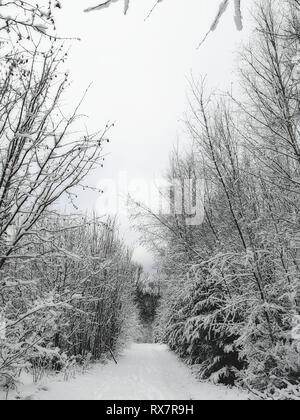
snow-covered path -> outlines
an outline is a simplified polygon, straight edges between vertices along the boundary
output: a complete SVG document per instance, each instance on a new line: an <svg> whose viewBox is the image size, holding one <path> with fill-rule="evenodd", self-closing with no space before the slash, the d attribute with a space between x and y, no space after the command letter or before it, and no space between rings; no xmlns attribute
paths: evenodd
<svg viewBox="0 0 300 420"><path fill-rule="evenodd" d="M93 367L89 372L67 382L60 381L48 382L45 389L34 392L33 399L68 399L129 400L148 400L152 399L163 400L171 400L236 399L247 399L247 395L237 390L211 384L198 382L193 376L188 368L164 345L150 344L133 344L127 349L119 360L118 365L110 363Z"/></svg>

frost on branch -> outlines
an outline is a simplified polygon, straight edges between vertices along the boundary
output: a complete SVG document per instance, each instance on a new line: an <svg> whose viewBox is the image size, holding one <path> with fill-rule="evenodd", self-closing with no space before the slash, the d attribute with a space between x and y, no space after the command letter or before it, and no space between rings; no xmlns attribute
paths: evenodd
<svg viewBox="0 0 300 420"><path fill-rule="evenodd" d="M202 41L199 45L199 48L207 38L210 33L216 30L222 17L226 11L228 7L230 0L221 0L218 11L211 25L209 30ZM234 14L234 20L237 30L242 31L243 27L241 7L241 0L233 0L234 2L235 13ZM120 0L107 0L102 3L92 7L85 9L85 12L90 12L92 11L101 10L110 6L114 3L118 2ZM128 11L129 7L130 0L124 0L124 14L126 15ZM156 0L146 19L150 16L158 4L164 0Z"/></svg>
<svg viewBox="0 0 300 420"><path fill-rule="evenodd" d="M211 26L210 31L214 31L217 27L223 15L226 11L229 3L229 0L222 0L222 1L219 6L219 10ZM242 18L241 7L241 0L234 0L235 12L234 19L237 30L242 30L243 28Z"/></svg>
<svg viewBox="0 0 300 420"><path fill-rule="evenodd" d="M229 4L229 0L222 0L219 6L219 10L211 26L210 31L214 31L217 27L222 16L225 12ZM238 30L242 30L243 26L242 21L241 4L241 0L234 0L235 12L234 19L236 26ZM90 8L85 9L85 12L89 12L99 10L101 10L110 6L114 3L118 2L120 0L107 0L93 7L88 7ZM130 0L124 0L124 14L127 14L129 7ZM154 5L154 6L150 12L151 13L157 5L164 0L157 0Z"/></svg>
<svg viewBox="0 0 300 420"><path fill-rule="evenodd" d="M21 0L17 0L13 2L0 2L0 33L7 33L7 39L15 40L11 36L17 36L17 42L24 40L28 40L32 37L34 33L51 38L54 37L55 25L54 14L53 12L54 8L61 8L61 3L58 1L48 1L44 0L39 2L41 4L35 4L32 0L25 1Z"/></svg>
<svg viewBox="0 0 300 420"><path fill-rule="evenodd" d="M220 4L218 13L217 14L210 28L210 31L214 31L217 27L223 14L224 14L228 6L229 2L229 0L223 0Z"/></svg>
<svg viewBox="0 0 300 420"><path fill-rule="evenodd" d="M89 12L99 10L101 10L110 6L111 6L112 3L115 3L120 0L107 0L105 2L93 7L88 7L90 8L85 9L85 12ZM126 14L128 10L129 6L129 1L131 0L124 0L124 14Z"/></svg>
<svg viewBox="0 0 300 420"><path fill-rule="evenodd" d="M228 7L229 3L229 0L222 0L219 6L219 9L217 14L209 30L199 45L198 48L205 42L210 33L216 30L219 24L222 17L226 11ZM241 7L241 0L234 0L234 4L235 10L234 19L237 30L241 31L243 28L242 16Z"/></svg>
<svg viewBox="0 0 300 420"><path fill-rule="evenodd" d="M241 9L241 0L235 0L235 14L234 18L237 30L241 31L243 28L242 16Z"/></svg>

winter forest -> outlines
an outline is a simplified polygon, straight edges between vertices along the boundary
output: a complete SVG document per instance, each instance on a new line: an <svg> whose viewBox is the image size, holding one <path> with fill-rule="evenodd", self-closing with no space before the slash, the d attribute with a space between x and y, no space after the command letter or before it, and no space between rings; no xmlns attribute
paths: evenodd
<svg viewBox="0 0 300 420"><path fill-rule="evenodd" d="M150 271L133 258L133 250L121 233L119 216L80 207L76 201L81 194L90 193L105 198L105 190L93 183L93 173L113 162L115 154L106 155L116 123L99 119L97 129L90 129L81 108L89 91L79 93L78 103L67 104L72 84L72 71L67 70L70 45L81 41L58 33L56 19L64 9L64 0L26 1L0 1L0 395L0 400L33 399L145 399L182 400L219 399L300 400L300 27L300 0L260 0L251 4L251 34L235 53L235 87L230 91L213 90L198 67L186 81L187 107L183 123L187 143L183 149L175 144L163 176L168 188L157 191L168 211L158 211L133 195L127 197L131 229L137 233L139 242L155 259ZM246 1L220 0L213 20L195 34L195 54L221 29L224 16L230 15L235 32L244 31ZM82 3L82 15L104 15L113 8L128 16L135 7L136 1L97 1L88 8ZM145 8L145 24L166 5L172 14L172 0L153 0L151 9Z"/></svg>

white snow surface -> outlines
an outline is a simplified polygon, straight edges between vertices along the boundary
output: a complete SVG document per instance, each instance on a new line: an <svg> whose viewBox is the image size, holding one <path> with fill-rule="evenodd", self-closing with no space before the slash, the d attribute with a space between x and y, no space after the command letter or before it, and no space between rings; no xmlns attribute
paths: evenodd
<svg viewBox="0 0 300 420"><path fill-rule="evenodd" d="M22 385L18 393L20 399L47 400L181 400L243 400L250 399L249 394L238 389L215 385L207 382L199 382L192 374L190 368L184 365L165 345L153 344L131 344L119 359L117 365L113 362L95 365L85 373L67 382L56 377L46 379L38 385Z"/></svg>

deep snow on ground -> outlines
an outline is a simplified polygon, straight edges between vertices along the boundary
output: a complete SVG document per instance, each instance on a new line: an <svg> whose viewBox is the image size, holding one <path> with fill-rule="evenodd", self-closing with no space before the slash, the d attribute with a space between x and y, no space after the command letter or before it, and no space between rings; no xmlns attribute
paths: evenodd
<svg viewBox="0 0 300 420"><path fill-rule="evenodd" d="M163 400L238 400L249 399L249 395L239 390L197 381L193 376L190 369L181 362L166 346L157 344L132 344L123 354L120 358L117 365L113 362L95 365L86 373L82 374L67 382L58 378L47 379L39 385L23 385L19 390L19 398L24 399L49 400L150 400Z"/></svg>

